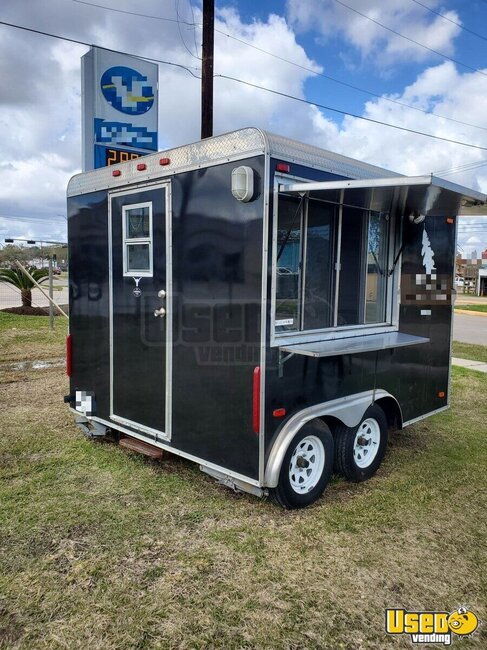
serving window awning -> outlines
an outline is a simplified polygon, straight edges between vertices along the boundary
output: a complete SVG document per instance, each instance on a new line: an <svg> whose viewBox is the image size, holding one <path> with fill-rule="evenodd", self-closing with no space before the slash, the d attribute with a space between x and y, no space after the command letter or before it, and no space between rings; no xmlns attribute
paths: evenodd
<svg viewBox="0 0 487 650"><path fill-rule="evenodd" d="M414 177L399 177L315 182L283 183L279 184L279 191L291 194L303 195L333 203L364 209L378 211L389 211L394 201L403 209L405 214L417 213L427 216L454 216L461 213L461 206L477 206L487 201L487 195L431 175Z"/></svg>

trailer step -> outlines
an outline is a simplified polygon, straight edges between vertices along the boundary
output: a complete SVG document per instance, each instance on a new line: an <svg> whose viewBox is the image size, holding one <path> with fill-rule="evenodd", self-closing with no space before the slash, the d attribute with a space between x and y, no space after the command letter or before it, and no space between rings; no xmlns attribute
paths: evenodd
<svg viewBox="0 0 487 650"><path fill-rule="evenodd" d="M163 450L159 448L147 443L131 437L124 436L119 439L119 446L129 450L137 452L156 460L161 460L163 456Z"/></svg>

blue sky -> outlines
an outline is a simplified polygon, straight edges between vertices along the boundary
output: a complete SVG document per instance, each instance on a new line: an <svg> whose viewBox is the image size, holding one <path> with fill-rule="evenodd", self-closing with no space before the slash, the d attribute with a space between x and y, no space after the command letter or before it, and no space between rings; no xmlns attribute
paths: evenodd
<svg viewBox="0 0 487 650"><path fill-rule="evenodd" d="M235 0L216 4L215 72L359 115L487 148L487 39L483 31L487 18L487 0L464 2L456 0L261 0ZM88 48L0 25L0 126L3 136L0 170L0 236L63 237L65 232L65 189L69 177L81 167L81 135L80 58ZM215 133L254 125L410 175L445 171L447 179L487 192L487 151L424 138L337 114L218 77L215 81ZM0 20L99 45L183 64L198 74L201 13L201 2L185 0L3 0L0 6ZM160 95L160 148L187 143L199 138L199 81L183 70L161 64L159 73ZM460 242L466 251L487 249L487 219L475 218L461 227ZM474 72L395 35L352 11L357 11L480 72ZM196 23L196 27L138 16L130 16L112 10L122 10ZM375 98L321 77L319 72L376 94ZM443 14L446 18L431 13L420 4ZM479 38L454 23L479 33Z"/></svg>

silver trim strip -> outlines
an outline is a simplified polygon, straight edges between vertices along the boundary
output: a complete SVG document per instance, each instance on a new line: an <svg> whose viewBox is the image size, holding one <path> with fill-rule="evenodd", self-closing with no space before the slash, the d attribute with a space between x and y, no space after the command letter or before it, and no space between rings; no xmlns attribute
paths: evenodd
<svg viewBox="0 0 487 650"><path fill-rule="evenodd" d="M191 461L216 470L226 475L258 487L262 487L259 481L238 473L232 471L193 455L182 451L174 447L159 440L151 440L150 444L174 454L185 458ZM145 442L148 442L146 437L134 431L119 425L101 418L96 416L85 419L92 421L98 422L112 429L114 428L133 437ZM79 416L87 417L81 413L70 407L70 411Z"/></svg>
<svg viewBox="0 0 487 650"><path fill-rule="evenodd" d="M265 398L266 392L265 388L266 364L266 351L267 347L266 343L267 331L267 304L268 274L267 269L268 265L269 245L269 226L270 178L270 156L266 152L264 161L263 200L262 248L261 309L261 330L260 353L260 408L259 421L260 425L259 438L259 451L258 468L259 484L263 484L265 468Z"/></svg>
<svg viewBox="0 0 487 650"><path fill-rule="evenodd" d="M427 413L420 416L407 421L402 423L402 428L406 428L405 427L418 422L427 418L433 415L449 409L451 407L448 405L439 408Z"/></svg>

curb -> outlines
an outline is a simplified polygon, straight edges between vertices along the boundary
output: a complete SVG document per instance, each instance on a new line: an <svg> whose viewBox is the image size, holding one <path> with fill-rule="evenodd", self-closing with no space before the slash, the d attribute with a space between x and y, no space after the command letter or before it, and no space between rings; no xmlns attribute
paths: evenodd
<svg viewBox="0 0 487 650"><path fill-rule="evenodd" d="M454 313L479 316L487 316L487 312L484 312L472 310L467 310L455 307L454 309Z"/></svg>

